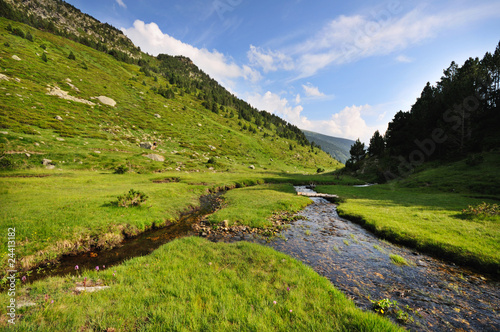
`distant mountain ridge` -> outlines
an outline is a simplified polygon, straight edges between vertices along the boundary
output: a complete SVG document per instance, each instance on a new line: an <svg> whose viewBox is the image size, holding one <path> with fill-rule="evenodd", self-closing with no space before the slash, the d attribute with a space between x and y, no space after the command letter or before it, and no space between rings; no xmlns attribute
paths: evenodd
<svg viewBox="0 0 500 332"><path fill-rule="evenodd" d="M345 162L349 159L350 155L349 151L351 147L355 142L352 140L341 138L334 137L313 132L305 130L302 130L308 140L315 143L321 147L323 151L329 153L332 157L345 164Z"/></svg>

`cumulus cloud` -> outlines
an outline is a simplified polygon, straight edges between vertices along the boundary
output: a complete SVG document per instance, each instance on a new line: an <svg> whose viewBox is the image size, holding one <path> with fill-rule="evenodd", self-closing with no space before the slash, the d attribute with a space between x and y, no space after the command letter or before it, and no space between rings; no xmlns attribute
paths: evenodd
<svg viewBox="0 0 500 332"><path fill-rule="evenodd" d="M127 8L126 4L122 1L124 0L116 0L116 1L120 7Z"/></svg>
<svg viewBox="0 0 500 332"><path fill-rule="evenodd" d="M188 57L199 67L209 75L227 87L232 85L232 80L240 78L254 82L262 78L259 72L247 66L239 66L231 59L216 50L210 51L204 48L200 49L188 44L182 42L168 35L163 33L157 24L153 22L148 24L140 20L136 20L131 28L126 29L122 27L122 31L138 46L144 51L156 56L161 53L172 55L182 55Z"/></svg>
<svg viewBox="0 0 500 332"><path fill-rule="evenodd" d="M346 138L355 140L359 138L364 142L368 143L374 132L378 129L382 134L386 129L387 124L380 126L369 126L363 118L363 115L373 113L373 107L369 105L354 106L346 107L338 113L332 114L329 118L322 120L312 120L301 114L304 108L300 105L292 107L287 99L269 91L264 94L253 94L246 99L251 105L259 109L266 110L281 117L300 128L317 132L332 136Z"/></svg>

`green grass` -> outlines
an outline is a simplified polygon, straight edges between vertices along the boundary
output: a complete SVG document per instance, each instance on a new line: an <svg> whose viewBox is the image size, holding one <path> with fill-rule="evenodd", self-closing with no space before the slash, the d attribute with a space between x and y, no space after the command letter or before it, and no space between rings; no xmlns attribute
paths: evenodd
<svg viewBox="0 0 500 332"><path fill-rule="evenodd" d="M243 242L233 244L213 243L200 238L186 238L166 244L150 255L130 260L119 266L97 272L85 272L80 276L71 276L40 281L19 290L18 299L36 303L35 307L27 307L18 310L18 320L15 327L9 326L4 319L1 323L6 331L55 331L104 330L113 328L117 331L160 331L168 330L191 331L209 330L220 331L238 331L242 330L261 331L399 331L390 321L374 313L361 311L328 281L300 262L266 247ZM73 290L77 282L82 282L86 276L90 285L97 280L111 288L99 292L75 294ZM0 300L6 304L9 296L0 293ZM1 308L3 317L6 309Z"/></svg>
<svg viewBox="0 0 500 332"><path fill-rule="evenodd" d="M227 206L213 214L209 217L209 221L213 224L217 224L224 220L228 220L230 226L236 224L259 228L272 226L272 222L269 219L274 213L285 212L291 213L298 212L312 202L307 197L297 196L293 186L286 184L267 184L265 185L257 186L231 190L224 195L225 202Z"/></svg>
<svg viewBox="0 0 500 332"><path fill-rule="evenodd" d="M390 258L391 262L396 265L401 266L407 266L409 265L405 258L402 257L398 255L392 254L391 253Z"/></svg>
<svg viewBox="0 0 500 332"><path fill-rule="evenodd" d="M19 23L0 18L0 70L10 79L2 82L2 107L0 111L0 129L9 134L0 134L0 154L6 152L0 167L7 163L14 169L24 169L41 167L41 159L46 158L53 160L58 168L69 169L111 170L121 165L125 165L135 172L165 171L178 169L184 171L205 171L211 167L216 171L245 171L253 164L257 170L314 174L319 166L331 172L341 165L319 149L299 145L294 141L278 137L274 127L263 128L254 133L243 129L238 123L255 126L253 122L238 118L236 109L227 106L224 112L216 114L204 108L195 93L176 94L175 99L166 99L152 91L153 87L168 86L177 91L177 86L171 86L164 77L159 76L157 81L140 71L140 67L117 61L109 55L57 36L34 29ZM94 102L92 106L47 95L47 85L57 86L72 96ZM151 161L143 156L153 151L140 149L139 141L159 142L158 149L153 152L166 157L164 162ZM34 42L10 34L6 29L8 23L34 35ZM105 106L92 97L106 96L117 101L116 107ZM45 44L49 62L41 62L40 55L44 52L40 44ZM70 52L74 53L77 60L67 59ZM85 60L88 70L78 65ZM21 61L12 60L13 55L20 56ZM78 90L74 90L68 83L68 78ZM56 116L62 117L63 121L55 120ZM216 162L208 165L210 158ZM294 145L293 151L289 149L290 144ZM31 156L27 157L24 152L30 152ZM6 41L10 47L3 46Z"/></svg>
<svg viewBox="0 0 500 332"><path fill-rule="evenodd" d="M449 259L461 265L471 265L482 270L496 273L500 272L500 225L498 217L474 217L464 218L461 211L471 205L476 205L484 201L465 194L438 191L428 187L420 188L410 188L402 187L397 184L388 184L362 188L356 188L349 186L319 186L315 189L321 192L339 195L343 201L338 208L339 214L354 221L357 221L383 238L431 253L441 258Z"/></svg>

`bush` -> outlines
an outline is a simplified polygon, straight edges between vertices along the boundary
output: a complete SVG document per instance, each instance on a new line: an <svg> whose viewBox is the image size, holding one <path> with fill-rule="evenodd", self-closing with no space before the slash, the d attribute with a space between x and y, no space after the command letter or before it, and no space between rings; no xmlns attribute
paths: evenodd
<svg viewBox="0 0 500 332"><path fill-rule="evenodd" d="M24 38L26 37L24 31L17 27L12 29L12 34L16 35L20 37Z"/></svg>
<svg viewBox="0 0 500 332"><path fill-rule="evenodd" d="M326 170L325 169L320 167L317 169L317 173L322 173Z"/></svg>
<svg viewBox="0 0 500 332"><path fill-rule="evenodd" d="M117 197L118 201L118 206L122 207L139 206L147 200L148 196L145 194L139 191L135 191L134 189L130 189L130 190L127 194L123 195Z"/></svg>
<svg viewBox="0 0 500 332"><path fill-rule="evenodd" d="M25 38L30 41L33 42L33 37L30 32L27 32Z"/></svg>
<svg viewBox="0 0 500 332"><path fill-rule="evenodd" d="M45 53L43 53L41 57L42 61L47 62L48 60L48 59Z"/></svg>
<svg viewBox="0 0 500 332"><path fill-rule="evenodd" d="M476 206L473 206L469 205L467 209L462 209L462 214L465 216L496 216L500 215L500 209L499 205L495 204L489 204L485 202L484 202Z"/></svg>
<svg viewBox="0 0 500 332"><path fill-rule="evenodd" d="M76 60L76 58L73 52L71 51L69 55L68 54L68 59L72 60Z"/></svg>
<svg viewBox="0 0 500 332"><path fill-rule="evenodd" d="M40 47L45 50L46 50L46 45L45 44L41 44Z"/></svg>
<svg viewBox="0 0 500 332"><path fill-rule="evenodd" d="M123 174L127 172L128 172L128 167L124 165L121 165L117 166L114 170L114 174Z"/></svg>
<svg viewBox="0 0 500 332"><path fill-rule="evenodd" d="M481 155L469 155L465 162L466 162L467 165L472 167L475 166L476 166L484 162L484 157Z"/></svg>

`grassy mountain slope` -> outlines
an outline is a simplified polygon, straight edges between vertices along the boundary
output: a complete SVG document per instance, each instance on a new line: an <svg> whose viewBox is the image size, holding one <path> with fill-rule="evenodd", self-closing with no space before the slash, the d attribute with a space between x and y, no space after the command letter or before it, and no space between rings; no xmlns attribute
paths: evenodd
<svg viewBox="0 0 500 332"><path fill-rule="evenodd" d="M352 140L334 137L321 134L309 131L303 130L304 133L308 140L315 143L337 160L345 164L345 163L350 157L349 151L351 147L354 143Z"/></svg>
<svg viewBox="0 0 500 332"><path fill-rule="evenodd" d="M200 95L204 92L196 87L196 81L202 81L201 74L192 74L183 80L191 80L188 93L176 83L171 84L164 75L153 75L142 67L117 61L111 56L80 44L6 19L0 19L0 65L2 77L1 83L0 138L3 168L28 168L40 166L43 158L50 159L59 167L77 169L113 169L122 164L137 172L151 171L180 170L200 171L211 167L217 170L239 170L253 165L257 168L281 171L316 170L319 165L328 169L338 168L338 163L320 150L277 135L280 124L269 123L266 127L258 127L254 118L243 119L236 105L217 108L218 114L208 109ZM143 156L153 151L139 148L139 142L158 142L159 146L155 153L165 157L165 162L153 161ZM33 41L15 35L7 29L19 29L32 35ZM47 94L57 89L79 101L69 100ZM98 100L99 95L111 98L117 103L109 107ZM195 67L186 58L170 60L185 63L188 69ZM157 92L167 89L174 94L167 99ZM152 68L162 65L151 56L148 60ZM76 57L72 60L68 58L71 53Z"/></svg>

